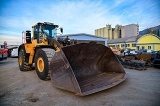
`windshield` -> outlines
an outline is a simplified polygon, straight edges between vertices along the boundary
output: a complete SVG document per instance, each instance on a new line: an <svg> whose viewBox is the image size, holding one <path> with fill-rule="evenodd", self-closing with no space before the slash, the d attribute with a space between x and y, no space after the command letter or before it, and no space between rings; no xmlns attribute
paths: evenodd
<svg viewBox="0 0 160 106"><path fill-rule="evenodd" d="M50 25L44 25L42 29L43 29L43 33L45 33L47 37L55 37L55 27Z"/></svg>

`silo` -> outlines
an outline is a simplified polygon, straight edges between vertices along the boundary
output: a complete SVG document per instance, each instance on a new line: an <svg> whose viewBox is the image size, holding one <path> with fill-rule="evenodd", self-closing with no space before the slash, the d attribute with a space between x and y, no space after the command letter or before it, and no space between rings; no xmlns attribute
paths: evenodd
<svg viewBox="0 0 160 106"><path fill-rule="evenodd" d="M98 36L97 29L95 31L95 35Z"/></svg>
<svg viewBox="0 0 160 106"><path fill-rule="evenodd" d="M108 28L109 30L109 25L106 25L106 34L108 39L110 39L109 32Z"/></svg>
<svg viewBox="0 0 160 106"><path fill-rule="evenodd" d="M108 39L108 31L107 27L104 27L103 29L104 33L104 37Z"/></svg>
<svg viewBox="0 0 160 106"><path fill-rule="evenodd" d="M103 37L103 28L100 28L100 36Z"/></svg>
<svg viewBox="0 0 160 106"><path fill-rule="evenodd" d="M97 29L97 35L100 36L100 29Z"/></svg>
<svg viewBox="0 0 160 106"><path fill-rule="evenodd" d="M111 25L106 25L106 26L108 30L107 29L108 39L112 39L112 34Z"/></svg>
<svg viewBox="0 0 160 106"><path fill-rule="evenodd" d="M119 26L120 25L116 25L115 27L113 39L114 39L118 38Z"/></svg>

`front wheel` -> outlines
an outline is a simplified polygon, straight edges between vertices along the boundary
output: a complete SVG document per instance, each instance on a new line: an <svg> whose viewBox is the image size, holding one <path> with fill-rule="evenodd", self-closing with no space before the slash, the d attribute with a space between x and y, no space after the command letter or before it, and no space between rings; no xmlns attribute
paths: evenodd
<svg viewBox="0 0 160 106"><path fill-rule="evenodd" d="M35 66L36 72L38 76L41 80L47 80L49 77L50 79L49 74L49 63L51 60L54 54L54 50L53 49L45 48L43 49L41 49L37 50L35 57Z"/></svg>

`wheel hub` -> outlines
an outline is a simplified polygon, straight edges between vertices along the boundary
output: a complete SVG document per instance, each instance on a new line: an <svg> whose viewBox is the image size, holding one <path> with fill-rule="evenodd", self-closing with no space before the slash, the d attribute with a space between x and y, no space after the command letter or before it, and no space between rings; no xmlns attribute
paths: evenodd
<svg viewBox="0 0 160 106"><path fill-rule="evenodd" d="M37 67L39 71L39 72L43 72L44 70L44 62L42 58L40 56L37 61Z"/></svg>

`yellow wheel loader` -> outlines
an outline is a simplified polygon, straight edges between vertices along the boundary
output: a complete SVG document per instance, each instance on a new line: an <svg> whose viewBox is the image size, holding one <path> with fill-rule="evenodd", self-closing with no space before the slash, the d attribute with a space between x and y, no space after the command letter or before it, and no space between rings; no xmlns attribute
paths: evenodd
<svg viewBox="0 0 160 106"><path fill-rule="evenodd" d="M80 95L82 96L87 95L107 89L112 87L120 83L126 79L126 74L121 64L110 48L100 44L96 44L96 42L84 43L69 45L71 44L68 40L58 39L57 41L56 34L56 30L59 29L63 32L62 28L60 28L56 25L52 23L48 23L44 22L45 23L37 23L36 25L32 26L33 30L33 35L32 39L30 31L26 31L26 43L24 43L19 46L18 55L19 69L22 71L26 71L31 70L33 62L35 65L35 69L39 78L42 80L46 80L49 76L53 84L56 87L76 93L76 95Z"/></svg>

